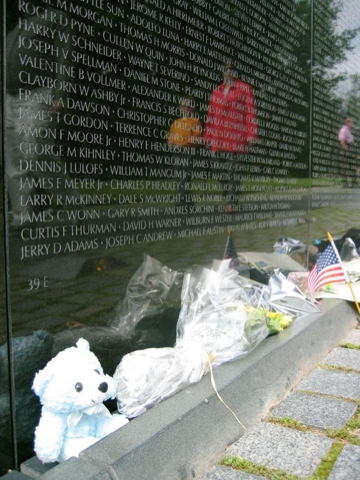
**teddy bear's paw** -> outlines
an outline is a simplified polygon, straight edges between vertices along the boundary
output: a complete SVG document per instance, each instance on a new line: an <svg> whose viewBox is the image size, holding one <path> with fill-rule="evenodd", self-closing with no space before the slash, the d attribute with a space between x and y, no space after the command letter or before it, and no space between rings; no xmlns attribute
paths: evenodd
<svg viewBox="0 0 360 480"><path fill-rule="evenodd" d="M42 463L46 464L59 462L59 456L58 452L53 451L49 451L48 446L35 445L35 452L37 457Z"/></svg>
<svg viewBox="0 0 360 480"><path fill-rule="evenodd" d="M63 446L63 448L59 458L60 463L71 457L78 457L79 453L92 445L100 439L93 437L89 436L85 438L71 438L67 439Z"/></svg>
<svg viewBox="0 0 360 480"><path fill-rule="evenodd" d="M104 437L126 425L129 421L125 416L117 413L116 413L108 417L99 417L98 419L97 432L97 436L100 438Z"/></svg>

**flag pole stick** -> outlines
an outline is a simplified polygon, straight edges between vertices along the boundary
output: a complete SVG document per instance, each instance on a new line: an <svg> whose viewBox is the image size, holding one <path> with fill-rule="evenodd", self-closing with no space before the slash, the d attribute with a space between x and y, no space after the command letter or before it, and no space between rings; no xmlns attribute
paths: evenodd
<svg viewBox="0 0 360 480"><path fill-rule="evenodd" d="M327 231L328 238L337 256L339 263L340 264L344 274L347 284L348 285L350 290L359 314L360 314L360 307L356 298L356 296L346 271L345 270L341 259L332 237L330 233L328 232Z"/></svg>
<svg viewBox="0 0 360 480"><path fill-rule="evenodd" d="M224 252L223 259L227 258L226 257L226 253L228 249L228 246L230 238L232 233L232 229L229 229L228 231L228 235L226 244Z"/></svg>

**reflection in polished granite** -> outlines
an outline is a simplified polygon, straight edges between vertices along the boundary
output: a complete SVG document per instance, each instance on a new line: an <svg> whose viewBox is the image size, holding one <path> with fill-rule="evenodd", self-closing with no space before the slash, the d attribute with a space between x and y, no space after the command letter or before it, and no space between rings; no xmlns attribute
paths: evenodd
<svg viewBox="0 0 360 480"><path fill-rule="evenodd" d="M75 342L80 335L87 338L109 374L124 354L133 349L173 345L180 298L141 320L132 334L125 335L113 321L130 279L147 254L180 273L197 266L209 266L213 260L223 258L229 227L237 251L271 252L277 239L291 237L309 245L330 231L335 238L356 225L356 214L360 191L339 188L343 169L336 133L358 99L348 92L349 110L334 87L341 86L337 78L330 86L328 78L350 53L355 35L348 6L342 16L334 1L301 2L290 0L254 2L250 0L205 2L200 0L136 1L72 1L32 0L18 3L7 0L3 18L7 41L3 44L5 96L4 100L5 190L3 211L11 210L11 214L1 220L11 225L5 236L6 267L1 278L0 313L0 346L14 347L9 356L18 367L36 348L34 338L44 333L50 340L39 363ZM19 409L23 385L21 376L12 380L11 391ZM187 127L195 121L204 130L198 139ZM24 409L13 417L15 429L22 429ZM38 365L31 364L26 374L28 397L30 379ZM307 267L310 263L305 251L295 258ZM348 67L347 75L356 83L356 68ZM181 138L170 140L177 123ZM316 188L309 189L309 178Z"/></svg>
<svg viewBox="0 0 360 480"><path fill-rule="evenodd" d="M155 316L142 319L131 338L125 337L117 330L110 326L116 309L123 300L129 280L142 262L144 252L176 271L184 271L195 266L209 266L213 259L219 259L223 257L227 234L223 234L185 239L174 239L168 242L158 242L111 249L102 256L97 252L93 255L88 254L48 258L35 261L12 261L10 274L11 316L13 337L33 338L34 331L43 330L51 339L52 349L45 352L49 360L59 351L74 344L80 336L87 338L92 349L101 362L106 373L112 374L124 354L140 348L172 346L175 340L175 331L179 308L179 303ZM331 218L327 208L313 209L309 215L309 221L273 228L265 228L260 231L251 229L232 233L236 251L274 252L273 246L279 238L288 237L301 240L322 238L329 229L335 238L354 226L352 204L331 209ZM21 425L28 424L29 435L19 447L21 457L31 454L32 432L38 421L38 408L17 416ZM48 277L47 284L29 290L29 279ZM17 383L17 399L31 403L33 396L29 387L24 398ZM13 252L18 238L18 232L9 232ZM360 194L360 190L351 192L354 203ZM108 408L115 409L116 405L110 402ZM2 334L0 344L4 343L6 337ZM5 305L1 304L1 311L5 311ZM47 363L44 357L41 362Z"/></svg>
<svg viewBox="0 0 360 480"><path fill-rule="evenodd" d="M222 259L227 238L227 233L222 234L184 239L175 238L168 242L156 242L111 249L101 252L52 257L42 259L19 261L12 259L10 272L12 332L14 336L31 334L34 329L44 329L53 334L83 326L99 326L106 327L111 321L114 309L124 298L126 287L132 275L142 262L143 254L146 253L174 270L183 271L196 265L205 266L210 265L213 259ZM265 228L261 231L249 229L232 233L236 251L255 251L274 252L273 246L277 239L287 237L305 241L309 233L310 241L325 237L326 231L330 231L334 237L341 236L350 228L355 226L353 211L350 205L331 209L331 219L327 208L312 210L309 215L310 221L273 228ZM10 232L10 239L12 252L16 251L16 243L20 243L18 231ZM34 278L45 279L46 283L34 286L29 283ZM351 192L354 204L360 194L360 189ZM2 332L0 344L4 343L5 338ZM0 308L3 313L5 306L3 302Z"/></svg>

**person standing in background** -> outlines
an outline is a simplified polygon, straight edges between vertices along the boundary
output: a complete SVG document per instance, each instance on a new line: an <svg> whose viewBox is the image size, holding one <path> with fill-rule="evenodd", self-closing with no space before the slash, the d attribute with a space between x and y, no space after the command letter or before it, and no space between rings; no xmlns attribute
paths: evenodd
<svg viewBox="0 0 360 480"><path fill-rule="evenodd" d="M181 99L179 107L180 113L180 117L173 122L170 128L168 138L168 144L173 147L172 155L174 168L178 175L176 179L178 189L178 193L180 197L179 205L193 204L191 192L187 189L187 185L191 184L191 180L193 165L193 160L196 154L196 148L202 132L202 128L200 120L195 115L195 101L193 97L189 95L185 95Z"/></svg>
<svg viewBox="0 0 360 480"><path fill-rule="evenodd" d="M338 134L338 139L340 143L341 171L342 185L344 188L348 188L357 186L356 178L357 176L356 160L355 141L352 131L352 128L354 124L354 119L350 117L345 120L345 122Z"/></svg>
<svg viewBox="0 0 360 480"><path fill-rule="evenodd" d="M243 156L247 154L250 146L257 138L257 121L255 97L251 85L240 80L233 62L227 61L223 68L223 82L213 90L210 99L203 137L205 144L210 148L214 155L224 166L221 171L220 182L223 189L227 205L226 212L230 213L234 212L233 199L238 188L237 174L235 175L235 164L243 162Z"/></svg>

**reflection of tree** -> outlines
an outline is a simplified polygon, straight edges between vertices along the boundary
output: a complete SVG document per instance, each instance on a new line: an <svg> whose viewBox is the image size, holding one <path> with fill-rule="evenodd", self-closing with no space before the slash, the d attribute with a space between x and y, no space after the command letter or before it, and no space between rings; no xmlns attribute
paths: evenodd
<svg viewBox="0 0 360 480"><path fill-rule="evenodd" d="M346 78L346 72L337 71L335 67L345 60L349 51L353 50L352 41L356 35L359 29L345 29L340 32L337 29L337 23L339 14L343 7L342 3L337 0L320 0L314 3L314 68L316 72L315 78L321 81L324 88L331 89L337 86L340 82Z"/></svg>
<svg viewBox="0 0 360 480"><path fill-rule="evenodd" d="M313 93L312 116L313 127L312 134L312 177L339 177L341 168L339 163L337 132L344 120L345 114L343 110L343 99L339 97L338 90L339 84L349 76L347 72L341 71L338 67L346 58L348 53L353 49L352 42L357 33L356 29L340 29L338 23L339 14L342 9L342 3L337 0L319 0L313 3L312 12L307 7L309 0L300 0L299 7L313 17L313 41L311 71L311 76Z"/></svg>
<svg viewBox="0 0 360 480"><path fill-rule="evenodd" d="M351 86L349 91L344 100L345 116L353 117L356 121L360 122L360 74L350 75L351 82Z"/></svg>
<svg viewBox="0 0 360 480"><path fill-rule="evenodd" d="M313 30L311 35L308 30L304 35L299 37L299 45L294 52L307 78L312 74L313 81L317 86L321 86L322 93L327 94L332 98L334 89L338 84L346 78L346 73L336 70L336 66L346 59L347 53L353 49L352 42L358 32L358 29L346 29L340 32L337 29L337 21L339 13L342 8L342 3L337 0L318 0L314 3L309 0L299 0L296 4L296 14L305 24L311 26L313 16ZM313 51L311 53L311 43L313 47Z"/></svg>
<svg viewBox="0 0 360 480"><path fill-rule="evenodd" d="M351 117L355 119L355 125L353 129L355 133L355 137L357 140L357 152L359 155L360 151L359 141L360 135L360 74L354 74L350 75L351 85L349 91L344 99L344 117Z"/></svg>

